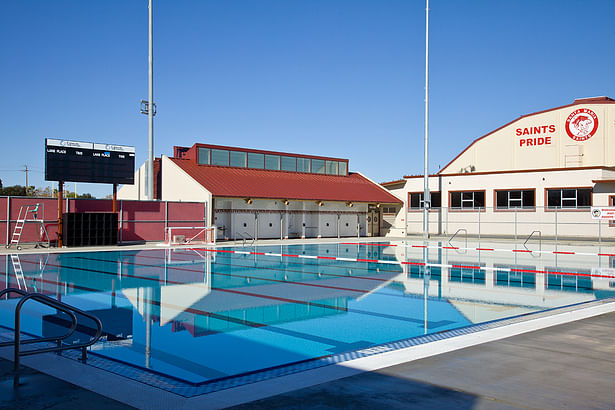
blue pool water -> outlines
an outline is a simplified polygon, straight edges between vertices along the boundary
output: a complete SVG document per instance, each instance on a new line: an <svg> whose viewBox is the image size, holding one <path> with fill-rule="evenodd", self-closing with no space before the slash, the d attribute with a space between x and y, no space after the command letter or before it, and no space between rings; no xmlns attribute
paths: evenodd
<svg viewBox="0 0 615 410"><path fill-rule="evenodd" d="M41 292L93 313L103 321L105 340L94 347L91 354L196 385L261 370L368 348L383 344L518 315L615 296L614 281L609 275L592 275L591 264L612 266L612 260L583 260L522 255L492 257L443 250L429 251L382 243L377 245L333 244L273 246L252 248L219 248L215 252L198 249L84 252L21 255L18 259L25 276L16 276L14 263L5 255L0 261L4 269L5 287L27 286L29 291ZM49 335L60 331L62 320L54 311L31 303L24 313L24 331L34 335ZM0 325L12 328L14 300L0 301ZM371 260L357 261L233 253L228 252L232 251ZM428 260L428 268L420 264Z"/></svg>

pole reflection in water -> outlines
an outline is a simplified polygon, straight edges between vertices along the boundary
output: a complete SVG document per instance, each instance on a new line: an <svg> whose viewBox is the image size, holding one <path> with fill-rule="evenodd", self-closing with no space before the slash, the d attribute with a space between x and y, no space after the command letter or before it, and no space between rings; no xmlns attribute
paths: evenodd
<svg viewBox="0 0 615 410"><path fill-rule="evenodd" d="M424 316L424 334L428 334L428 296L430 277L430 267L428 266L429 260L428 253L429 255L429 249L426 247L423 250L423 263L425 264L423 267L423 282ZM427 247L428 243L426 241L425 244Z"/></svg>
<svg viewBox="0 0 615 410"><path fill-rule="evenodd" d="M151 328L152 326L151 309L153 297L153 289L150 287L145 287L144 290L144 316L146 327L145 364L145 368L150 368L151 350Z"/></svg>

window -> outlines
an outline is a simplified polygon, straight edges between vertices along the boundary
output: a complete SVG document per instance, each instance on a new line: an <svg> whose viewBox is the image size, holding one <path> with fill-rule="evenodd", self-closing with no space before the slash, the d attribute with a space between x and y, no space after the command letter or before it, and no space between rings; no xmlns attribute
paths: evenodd
<svg viewBox="0 0 615 410"><path fill-rule="evenodd" d="M254 153L248 153L248 168L264 169L264 154Z"/></svg>
<svg viewBox="0 0 615 410"><path fill-rule="evenodd" d="M496 191L496 209L526 209L535 207L535 194L534 190L507 190L505 191Z"/></svg>
<svg viewBox="0 0 615 410"><path fill-rule="evenodd" d="M397 212L396 208L394 207L383 207L383 214L396 214Z"/></svg>
<svg viewBox="0 0 615 410"><path fill-rule="evenodd" d="M235 167L246 167L247 163L247 155L245 152L235 151L231 151L230 154L230 166Z"/></svg>
<svg viewBox="0 0 615 410"><path fill-rule="evenodd" d="M281 170L286 171L297 171L297 160L295 157L283 156L281 158Z"/></svg>
<svg viewBox="0 0 615 410"><path fill-rule="evenodd" d="M410 193L409 195L410 209L423 209L423 204L424 192L419 192L417 193ZM441 192L430 192L431 202L431 208L441 208Z"/></svg>
<svg viewBox="0 0 615 410"><path fill-rule="evenodd" d="M468 191L466 192L450 192L450 208L455 209L483 209L485 206L485 191Z"/></svg>
<svg viewBox="0 0 615 410"><path fill-rule="evenodd" d="M338 175L338 162L336 161L326 161L326 174L331 175Z"/></svg>
<svg viewBox="0 0 615 410"><path fill-rule="evenodd" d="M464 267L455 267L449 269L449 281L452 282L473 283L478 284L486 284L486 279L485 270L481 269L468 268ZM467 262L462 262L457 265L467 265Z"/></svg>
<svg viewBox="0 0 615 410"><path fill-rule="evenodd" d="M522 265L514 265L514 270L511 270L511 266L508 264L500 264L494 263L494 282L495 286L510 287L536 288L536 266Z"/></svg>
<svg viewBox="0 0 615 410"><path fill-rule="evenodd" d="M546 267L544 268L548 273L545 279L546 289L551 290L585 293L586 292L594 292L591 276L591 271L577 268L575 270L576 275L572 275L569 273L562 273L560 268Z"/></svg>
<svg viewBox="0 0 615 410"><path fill-rule="evenodd" d="M297 171L300 172L311 172L310 163L310 159L308 158L297 158Z"/></svg>
<svg viewBox="0 0 615 410"><path fill-rule="evenodd" d="M547 208L554 208L577 209L591 206L591 202L592 188L558 188L554 189L547 189Z"/></svg>
<svg viewBox="0 0 615 410"><path fill-rule="evenodd" d="M280 171L310 173L333 175L342 175L346 176L348 172L348 162L334 160L320 159L290 155L286 155L251 152L241 149L223 149L224 147L210 146L212 147L199 147L197 151L197 160L198 164L243 168L262 169Z"/></svg>
<svg viewBox="0 0 615 410"><path fill-rule="evenodd" d="M269 154L265 155L265 169L270 170L280 170L280 156L276 155L267 155Z"/></svg>
<svg viewBox="0 0 615 410"><path fill-rule="evenodd" d="M210 149L206 148L199 148L198 151L198 163L201 164L209 165L210 163Z"/></svg>
<svg viewBox="0 0 615 410"><path fill-rule="evenodd" d="M211 165L229 166L229 151L227 150L212 149L211 152Z"/></svg>
<svg viewBox="0 0 615 410"><path fill-rule="evenodd" d="M324 174L325 172L325 162L324 160L312 159L312 171L313 173Z"/></svg>

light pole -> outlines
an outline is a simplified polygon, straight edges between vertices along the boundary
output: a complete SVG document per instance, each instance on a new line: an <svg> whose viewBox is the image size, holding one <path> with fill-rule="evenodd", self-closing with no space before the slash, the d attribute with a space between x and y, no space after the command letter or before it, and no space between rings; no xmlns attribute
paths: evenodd
<svg viewBox="0 0 615 410"><path fill-rule="evenodd" d="M429 96L428 81L428 73L429 61L428 57L429 53L429 0L426 0L426 32L425 37L426 41L425 60L425 118L424 151L424 186L423 209L423 235L424 239L429 238L429 211L430 203L429 180L428 157L428 133L429 109L428 100Z"/></svg>
<svg viewBox="0 0 615 410"><path fill-rule="evenodd" d="M149 78L148 85L148 154L147 185L147 190L146 197L150 200L154 199L153 196L153 146L154 142L153 135L153 118L154 114L153 103L154 96L153 95L153 0L149 0L149 53L148 64L149 62L148 73Z"/></svg>
<svg viewBox="0 0 615 410"><path fill-rule="evenodd" d="M153 134L153 118L156 113L156 106L153 101L153 0L149 0L149 27L148 62L148 100L141 100L141 105L140 109L141 113L148 116L148 156L146 162L145 189L145 197L148 201L153 199L153 147L154 143Z"/></svg>

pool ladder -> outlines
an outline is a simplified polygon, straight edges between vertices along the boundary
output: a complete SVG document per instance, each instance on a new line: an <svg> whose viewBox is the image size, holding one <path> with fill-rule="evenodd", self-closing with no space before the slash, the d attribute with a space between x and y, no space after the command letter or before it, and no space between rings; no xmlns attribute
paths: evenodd
<svg viewBox="0 0 615 410"><path fill-rule="evenodd" d="M466 229L464 228L460 228L449 238L448 242L451 247L455 247L452 243L453 239L460 233L462 232L464 233L465 243L464 248L465 252L458 249L456 249L458 253L467 253L468 239L468 234Z"/></svg>
<svg viewBox="0 0 615 410"><path fill-rule="evenodd" d="M245 232L242 234L241 232L237 232L236 231L235 236L239 236L242 240L242 246L245 247L248 240L251 240L251 242L250 246L253 246L256 239L246 232Z"/></svg>
<svg viewBox="0 0 615 410"><path fill-rule="evenodd" d="M75 307L59 301L40 293L29 293L23 290L15 288L6 288L0 292L0 298L6 296L10 293L15 293L22 296L15 308L15 319L14 340L0 343L0 347L14 345L14 386L19 386L19 379L20 357L41 353L52 352L59 352L70 349L81 349L81 356L80 360L85 363L87 359L87 348L97 342L100 338L102 334L102 322L95 316ZM62 336L43 337L21 340L21 311L23 304L29 300L32 300L55 309L68 315L72 322L69 330ZM88 341L83 343L65 344L63 341L72 335L77 328L77 317L75 313L88 318L96 324L96 332ZM37 343L50 343L55 342L57 346L51 347L44 347L22 351L21 349L22 345Z"/></svg>
<svg viewBox="0 0 615 410"><path fill-rule="evenodd" d="M539 248L539 253L542 249L542 235L540 230L535 230L529 235L523 244L523 245L527 251L528 250L530 249L527 247L528 240L529 242L533 237L536 232L538 234Z"/></svg>

